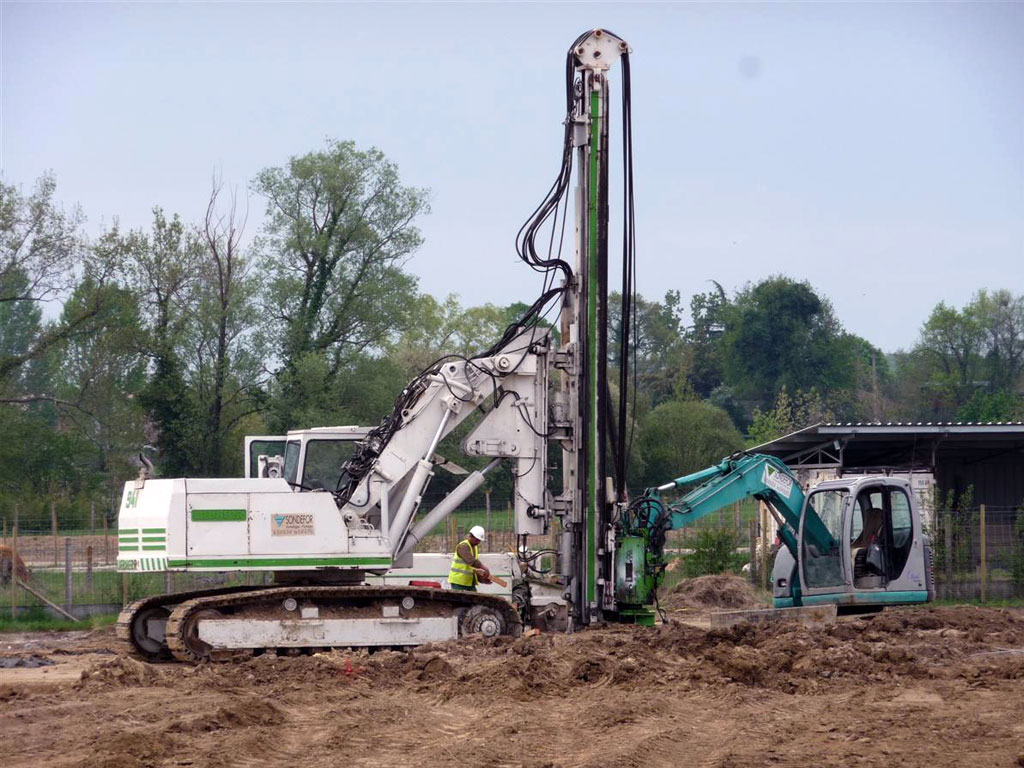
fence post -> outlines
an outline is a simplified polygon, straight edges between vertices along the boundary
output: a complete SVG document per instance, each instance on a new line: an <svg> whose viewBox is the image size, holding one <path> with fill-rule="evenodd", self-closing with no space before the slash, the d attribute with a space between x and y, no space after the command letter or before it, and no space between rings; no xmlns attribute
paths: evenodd
<svg viewBox="0 0 1024 768"><path fill-rule="evenodd" d="M0 541L5 541L7 537L7 520L5 516L2 522L2 537L0 537Z"/></svg>
<svg viewBox="0 0 1024 768"><path fill-rule="evenodd" d="M952 511L945 513L944 540L944 552L947 595L952 595L953 590L952 567Z"/></svg>
<svg viewBox="0 0 1024 768"><path fill-rule="evenodd" d="M18 558L17 540L18 534L17 507L15 507L15 520L12 528L11 561L11 615L12 621L16 619L17 615L18 575L18 568L17 570Z"/></svg>
<svg viewBox="0 0 1024 768"><path fill-rule="evenodd" d="M165 593L173 593L173 576L172 572L168 570L169 571L165 571Z"/></svg>
<svg viewBox="0 0 1024 768"><path fill-rule="evenodd" d="M489 538L493 533L491 523L491 491L489 488L485 490L485 505L486 521L485 528Z"/></svg>
<svg viewBox="0 0 1024 768"><path fill-rule="evenodd" d="M95 501L90 502L90 534L95 536Z"/></svg>
<svg viewBox="0 0 1024 768"><path fill-rule="evenodd" d="M93 587L93 549L90 544L86 549L86 588L91 594Z"/></svg>
<svg viewBox="0 0 1024 768"><path fill-rule="evenodd" d="M769 554L771 542L769 537L770 523L770 516L767 509L764 505L758 505L762 507L761 512L761 529L760 574L762 589L769 590L770 581Z"/></svg>
<svg viewBox="0 0 1024 768"><path fill-rule="evenodd" d="M742 540L742 507L741 502L737 501L734 505L734 535L737 543Z"/></svg>
<svg viewBox="0 0 1024 768"><path fill-rule="evenodd" d="M108 522L105 514L103 517L103 541L104 561L104 565L109 565L109 549L108 526Z"/></svg>
<svg viewBox="0 0 1024 768"><path fill-rule="evenodd" d="M122 577L122 607L127 606L128 602L128 574L123 572Z"/></svg>
<svg viewBox="0 0 1024 768"><path fill-rule="evenodd" d="M980 507L980 598L983 603L987 598L987 548L986 525L986 507L983 503Z"/></svg>
<svg viewBox="0 0 1024 768"><path fill-rule="evenodd" d="M757 518L750 520L748 531L750 570L750 577L752 584L756 585L758 583L757 572L757 557L756 553L757 545Z"/></svg>
<svg viewBox="0 0 1024 768"><path fill-rule="evenodd" d="M51 500L50 506L52 530L54 549L54 566L58 565L59 561L59 551L58 528L57 518L55 505L55 501Z"/></svg>
<svg viewBox="0 0 1024 768"><path fill-rule="evenodd" d="M72 572L71 549L71 536L64 537L65 573L65 608L70 614L72 601Z"/></svg>

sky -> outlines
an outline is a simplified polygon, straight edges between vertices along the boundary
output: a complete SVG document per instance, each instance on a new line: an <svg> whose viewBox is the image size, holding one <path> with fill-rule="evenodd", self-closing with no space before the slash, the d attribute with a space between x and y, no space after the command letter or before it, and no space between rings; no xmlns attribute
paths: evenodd
<svg viewBox="0 0 1024 768"><path fill-rule="evenodd" d="M718 283L731 292L776 273L807 281L831 300L842 325L887 351L912 346L926 317L939 300L961 307L982 287L1024 289L1024 3L376 3L200 3L6 2L0 2L0 177L28 191L41 173L54 172L63 205L81 205L93 237L116 218L123 227L147 227L156 204L195 223L202 219L214 173L248 202L248 238L258 234L265 201L247 190L258 170L324 147L328 137L378 147L398 165L405 184L430 188L432 212L418 222L426 242L408 264L423 290L440 297L455 292L464 304L531 302L542 289L537 276L514 256L514 235L549 187L558 170L564 102L563 61L568 45L587 28L607 27L631 43L638 289L650 299L678 289L685 299ZM610 79L616 104L621 73L615 68Z"/></svg>

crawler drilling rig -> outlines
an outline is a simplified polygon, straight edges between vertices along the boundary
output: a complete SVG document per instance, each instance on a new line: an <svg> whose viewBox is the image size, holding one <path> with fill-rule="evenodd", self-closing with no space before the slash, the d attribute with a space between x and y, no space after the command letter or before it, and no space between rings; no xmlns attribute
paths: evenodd
<svg viewBox="0 0 1024 768"><path fill-rule="evenodd" d="M129 605L119 619L118 632L140 656L195 661L284 649L318 649L337 646L404 647L471 634L517 635L525 622L572 631L602 621L654 622L651 603L663 565L664 530L686 522L688 510L664 507L654 496L630 501L625 490L630 441L629 405L631 353L635 346L635 253L629 45L605 29L585 32L571 44L565 59L565 109L560 167L552 186L515 238L518 257L544 277L540 297L491 347L471 357L444 356L404 387L391 412L373 429L347 428L356 447L327 487L307 487L288 473L289 459L267 470L267 477L232 479L154 479L144 475L124 486L118 524L118 569L123 572L257 572L274 582L153 596ZM515 576L512 602L493 595L402 584L374 584L374 577L411 567L415 546L478 487L502 461L512 466L517 544L512 556ZM621 79L621 302L618 327L617 394L609 382L609 130L613 108L609 76L617 63ZM491 460L484 469L471 473L432 510L420 509L424 491L439 463L438 444L475 413L475 422L460 446L465 454ZM561 457L561 484L556 491L549 483L549 447ZM549 551L531 549L531 538L557 530L559 543ZM574 224L575 259L561 258L568 219ZM317 445L317 430L307 430L296 451ZM817 546L829 548L835 542L811 525ZM545 317L558 310L557 334ZM534 566L542 555L554 563L549 569Z"/></svg>

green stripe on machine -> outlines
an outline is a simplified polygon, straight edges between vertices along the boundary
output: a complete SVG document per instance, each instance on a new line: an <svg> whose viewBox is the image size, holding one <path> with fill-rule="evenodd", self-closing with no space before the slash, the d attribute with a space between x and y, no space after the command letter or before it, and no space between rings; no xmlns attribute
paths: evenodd
<svg viewBox="0 0 1024 768"><path fill-rule="evenodd" d="M119 537L119 543L138 543L138 536L132 536L130 537Z"/></svg>
<svg viewBox="0 0 1024 768"><path fill-rule="evenodd" d="M138 551L138 546L132 546L120 545L118 549L119 552L133 552Z"/></svg>
<svg viewBox="0 0 1024 768"><path fill-rule="evenodd" d="M169 567L202 568L277 567L300 566L313 566L317 567L334 566L366 566L389 567L392 562L390 557L354 557L286 557L199 559L169 560Z"/></svg>
<svg viewBox="0 0 1024 768"><path fill-rule="evenodd" d="M191 512L191 518L193 522L222 522L239 521L244 522L247 518L247 512L243 509L193 509Z"/></svg>
<svg viewBox="0 0 1024 768"><path fill-rule="evenodd" d="M157 542L161 543L166 541L164 536L143 536L142 539L143 542Z"/></svg>
<svg viewBox="0 0 1024 768"><path fill-rule="evenodd" d="M143 534L162 534L166 533L166 528L143 528L142 531Z"/></svg>
<svg viewBox="0 0 1024 768"><path fill-rule="evenodd" d="M118 528L118 534L138 534L138 529L136 528Z"/></svg>
<svg viewBox="0 0 1024 768"><path fill-rule="evenodd" d="M160 544L158 545L143 545L141 550L147 551L151 551L155 550L158 551L162 551L166 549L166 545Z"/></svg>

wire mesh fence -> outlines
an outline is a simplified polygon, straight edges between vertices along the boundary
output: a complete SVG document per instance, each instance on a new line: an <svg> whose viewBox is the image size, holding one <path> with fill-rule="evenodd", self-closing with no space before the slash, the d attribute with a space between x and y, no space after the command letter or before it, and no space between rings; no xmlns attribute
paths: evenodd
<svg viewBox="0 0 1024 768"><path fill-rule="evenodd" d="M39 607L51 604L79 616L112 610L126 602L154 594L220 586L269 583L273 574L261 572L119 574L116 570L118 535L108 509L102 512L77 505L72 514L62 515L60 503L54 502L19 518L16 544L13 537L14 509L0 505L0 583L7 597L0 602L0 616L11 614L12 606ZM931 540L936 595L939 599L996 600L1024 598L1024 509L980 506L937 511L924 525ZM754 583L768 589L774 536L771 522L754 501L730 506L684 529L670 532L665 545L670 557L679 557L688 575L718 570L748 571ZM481 552L511 552L517 547L513 499L481 491L466 500L419 543L416 552L451 552L475 524L488 531ZM533 549L556 548L561 527L557 518L546 536L530 536L529 544ZM440 492L424 498L422 508L429 511L444 495ZM27 587L14 590L18 576Z"/></svg>
<svg viewBox="0 0 1024 768"><path fill-rule="evenodd" d="M926 527L932 543L934 577L938 598L992 600L1024 597L1024 512L1021 508L981 506L976 507L937 511Z"/></svg>

